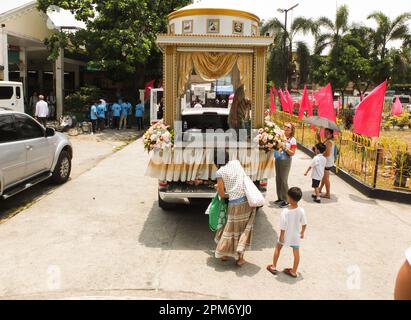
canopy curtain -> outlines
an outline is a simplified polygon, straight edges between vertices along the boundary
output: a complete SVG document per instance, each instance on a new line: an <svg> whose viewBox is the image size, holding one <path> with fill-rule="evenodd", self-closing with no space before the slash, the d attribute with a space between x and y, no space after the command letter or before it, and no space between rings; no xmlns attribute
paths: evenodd
<svg viewBox="0 0 411 320"><path fill-rule="evenodd" d="M178 55L178 90L179 96L183 95L193 69L204 81L214 81L227 75L232 73L233 77L234 86L238 88L238 76L240 84L244 84L245 88L246 97L251 99L252 93L253 56L252 54L236 54L213 52L203 52L199 53L195 52L190 53L180 52ZM238 67L239 75L236 73Z"/></svg>

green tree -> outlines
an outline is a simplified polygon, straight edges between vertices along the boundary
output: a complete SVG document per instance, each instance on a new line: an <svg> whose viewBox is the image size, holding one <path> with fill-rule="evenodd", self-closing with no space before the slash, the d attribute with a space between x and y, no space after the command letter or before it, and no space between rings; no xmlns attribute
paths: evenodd
<svg viewBox="0 0 411 320"><path fill-rule="evenodd" d="M167 28L167 15L176 9L187 4L190 0L119 0L115 1L111 0L38 0L38 8L45 12L52 6L57 6L71 11L77 19L86 23L86 29L73 33L59 32L45 41L49 48L51 61L56 58L59 47L69 47L76 51L85 54L90 60L90 65L105 71L112 79L123 80L128 78L137 73L145 73L145 66L148 61L160 64L159 51L155 45L156 34L166 32Z"/></svg>
<svg viewBox="0 0 411 320"><path fill-rule="evenodd" d="M276 83L281 84L288 82L288 86L290 87L291 78L290 76L295 69L293 62L293 47L296 46L297 60L301 65L301 61L303 61L303 74L300 74L300 78L307 78L308 74L307 70L310 56L307 44L301 41L296 43L294 41L295 36L300 33L307 34L310 32L314 32L315 26L312 20L298 16L292 23L289 32L284 24L277 18L274 18L266 22L261 29L261 34L265 34L270 31L273 35L273 43L270 50L269 69L268 75L270 79Z"/></svg>
<svg viewBox="0 0 411 320"><path fill-rule="evenodd" d="M347 6L343 5L338 8L336 13L335 20L333 21L327 17L320 17L314 24L315 28L314 28L316 36L315 47L315 54L321 55L323 51L327 48L331 48L338 47L341 39L349 30L348 18L349 16L349 11Z"/></svg>

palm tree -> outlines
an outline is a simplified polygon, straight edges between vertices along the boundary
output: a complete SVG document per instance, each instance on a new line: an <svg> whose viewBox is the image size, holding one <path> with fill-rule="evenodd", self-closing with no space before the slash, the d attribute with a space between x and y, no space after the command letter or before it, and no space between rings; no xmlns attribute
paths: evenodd
<svg viewBox="0 0 411 320"><path fill-rule="evenodd" d="M334 22L327 17L320 17L315 23L314 28L316 37L315 46L315 54L321 55L324 50L328 47L333 48L338 47L339 43L341 39L349 30L349 26L348 22L349 12L347 5L341 5L337 10L335 20ZM321 29L325 29L325 33L320 33Z"/></svg>
<svg viewBox="0 0 411 320"><path fill-rule="evenodd" d="M295 45L298 58L297 59L300 63L304 60L303 64L307 65L310 56L308 46L306 43L301 41L294 43L294 39L297 34L301 32L305 34L310 32L315 33L315 23L310 19L299 17L292 22L289 32L284 24L276 17L264 23L261 29L261 34L265 35L266 33L271 32L273 36L273 44L271 48L270 59L271 68L275 63L278 69L285 71L285 75L277 76L276 78L282 83L287 82L290 88L290 74L294 71L293 62L293 45Z"/></svg>
<svg viewBox="0 0 411 320"><path fill-rule="evenodd" d="M404 13L400 15L391 21L389 17L382 12L375 12L369 15L367 19L373 19L377 22L378 26L374 31L374 36L375 48L378 53L378 50L381 60L384 60L385 56L387 52L387 45L390 41L397 40L402 40L406 43L409 39L410 35L407 23L411 18L411 12Z"/></svg>

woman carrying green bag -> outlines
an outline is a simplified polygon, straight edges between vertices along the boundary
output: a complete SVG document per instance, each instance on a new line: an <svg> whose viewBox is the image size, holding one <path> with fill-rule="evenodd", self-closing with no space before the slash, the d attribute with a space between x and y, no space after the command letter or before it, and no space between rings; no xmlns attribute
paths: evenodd
<svg viewBox="0 0 411 320"><path fill-rule="evenodd" d="M215 232L220 229L225 225L227 218L227 203L225 198L221 198L217 193L216 195L213 199L208 209L209 219L209 227L211 231Z"/></svg>
<svg viewBox="0 0 411 320"><path fill-rule="evenodd" d="M236 258L236 265L240 267L246 263L244 256L245 250L250 248L252 239L254 222L255 220L256 208L251 208L248 202L244 186L244 170L240 162L237 160L228 161L228 154L226 153L219 157L217 155L222 155L217 153L215 158L214 162L219 168L216 174L217 180L216 188L218 196L223 200L228 193L228 203L226 220L220 229L218 223L216 227L217 231L215 237L217 245L215 256L223 261L227 261L230 256ZM220 210L219 218L223 217Z"/></svg>

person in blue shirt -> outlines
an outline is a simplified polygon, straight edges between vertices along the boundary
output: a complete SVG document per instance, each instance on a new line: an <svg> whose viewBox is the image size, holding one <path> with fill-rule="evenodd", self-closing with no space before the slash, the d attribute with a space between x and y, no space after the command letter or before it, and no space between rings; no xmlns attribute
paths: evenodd
<svg viewBox="0 0 411 320"><path fill-rule="evenodd" d="M97 128L97 118L98 120L97 112L97 108L96 106L97 102L90 107L90 119L92 123L92 135L96 132Z"/></svg>
<svg viewBox="0 0 411 320"><path fill-rule="evenodd" d="M119 99L118 102L114 103L112 107L113 117L113 125L115 129L119 130L120 128L120 118L122 111L122 105L123 103L121 99Z"/></svg>
<svg viewBox="0 0 411 320"><path fill-rule="evenodd" d="M131 121L132 112L132 108L133 108L131 103L129 102L131 101L127 101L128 106L128 110L127 123L128 124L127 128L130 129L131 129L131 125L132 119Z"/></svg>
<svg viewBox="0 0 411 320"><path fill-rule="evenodd" d="M125 131L127 124L127 119L129 112L129 105L126 100L121 105L122 109L121 111L119 130L124 129Z"/></svg>
<svg viewBox="0 0 411 320"><path fill-rule="evenodd" d="M98 127L99 131L103 131L105 128L105 120L106 108L105 104L101 103L101 101L100 100L97 106L98 125Z"/></svg>
<svg viewBox="0 0 411 320"><path fill-rule="evenodd" d="M142 101L140 100L139 99L135 108L135 116L137 120L137 125L138 131L141 131L143 128L144 107L144 104L140 102Z"/></svg>

